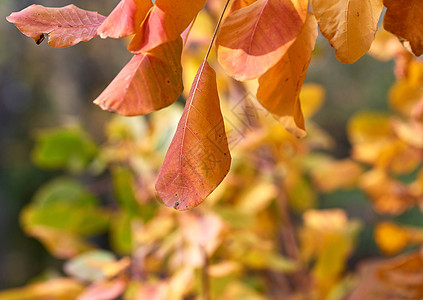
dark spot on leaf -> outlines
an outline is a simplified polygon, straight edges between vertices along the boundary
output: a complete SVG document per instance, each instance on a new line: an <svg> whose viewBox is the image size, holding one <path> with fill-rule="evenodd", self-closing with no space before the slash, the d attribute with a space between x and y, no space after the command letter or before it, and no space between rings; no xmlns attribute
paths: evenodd
<svg viewBox="0 0 423 300"><path fill-rule="evenodd" d="M170 80L166 80L166 83L169 84L170 84Z"/></svg>
<svg viewBox="0 0 423 300"><path fill-rule="evenodd" d="M36 41L37 46L38 45L42 43L48 35L47 33L42 33L38 38Z"/></svg>
<svg viewBox="0 0 423 300"><path fill-rule="evenodd" d="M177 200L174 204L173 208L175 208L175 209L179 206L179 202Z"/></svg>
<svg viewBox="0 0 423 300"><path fill-rule="evenodd" d="M357 17L359 17L359 12L357 12Z"/></svg>
<svg viewBox="0 0 423 300"><path fill-rule="evenodd" d="M63 26L59 24L58 26L59 28Z"/></svg>
<svg viewBox="0 0 423 300"><path fill-rule="evenodd" d="M179 196L178 195L178 193L175 193L175 197Z"/></svg>

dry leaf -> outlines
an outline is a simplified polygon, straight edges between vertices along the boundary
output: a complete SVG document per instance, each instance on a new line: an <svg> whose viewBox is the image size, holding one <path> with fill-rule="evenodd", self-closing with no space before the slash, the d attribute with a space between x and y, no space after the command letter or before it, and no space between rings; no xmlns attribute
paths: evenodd
<svg viewBox="0 0 423 300"><path fill-rule="evenodd" d="M329 42L336 51L335 55L342 63L353 63L366 53L369 50L375 35L379 18L382 11L382 0L312 0L312 7L320 28L322 35L327 38Z"/></svg>
<svg viewBox="0 0 423 300"><path fill-rule="evenodd" d="M297 37L305 21L307 13L308 0L259 0L248 6L238 10L227 16L222 24L216 40L217 53L219 62L227 73L234 78L242 81L257 78L278 62L285 54Z"/></svg>
<svg viewBox="0 0 423 300"><path fill-rule="evenodd" d="M130 61L120 72L110 84L94 102L105 110L127 116L144 115L168 106L177 100L183 89L182 78L181 53L182 51L182 40L179 38L175 41L163 44L149 52L136 55Z"/></svg>
<svg viewBox="0 0 423 300"><path fill-rule="evenodd" d="M423 54L423 2L420 0L404 0L400 1L394 0L382 0L387 9L383 23L386 30L396 35L401 41L409 43L412 51L417 57Z"/></svg>
<svg viewBox="0 0 423 300"><path fill-rule="evenodd" d="M316 40L318 34L316 21L313 15L309 13L302 30L293 44L279 62L259 78L259 87L257 93L257 98L264 107L290 132L298 138L306 136L304 121L304 117L301 110L301 104L299 98L301 87L305 79L307 68L309 64Z"/></svg>
<svg viewBox="0 0 423 300"><path fill-rule="evenodd" d="M175 135L169 148L156 182L156 189L159 196L166 205L179 210L191 209L201 203L219 184L229 171L231 160L217 91L215 71L209 65L205 59L201 65L194 81Z"/></svg>
<svg viewBox="0 0 423 300"><path fill-rule="evenodd" d="M98 35L102 38L119 38L127 36L136 33L141 23L145 18L148 12L152 5L151 0L121 0L119 3L102 24L97 31Z"/></svg>
<svg viewBox="0 0 423 300"><path fill-rule="evenodd" d="M58 48L68 47L76 44L82 41L88 41L97 36L97 29L106 18L96 12L87 11L79 8L72 4L61 8L56 8L44 7L40 5L32 5L19 12L12 13L7 19L10 22L15 24L22 33L34 39L37 44L41 43L46 37L50 38L48 42L50 46Z"/></svg>

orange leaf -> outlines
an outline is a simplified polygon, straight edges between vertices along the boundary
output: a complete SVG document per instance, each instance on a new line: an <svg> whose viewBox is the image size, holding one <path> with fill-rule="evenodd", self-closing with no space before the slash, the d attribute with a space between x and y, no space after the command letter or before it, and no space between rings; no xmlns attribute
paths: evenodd
<svg viewBox="0 0 423 300"><path fill-rule="evenodd" d="M186 103L184 112L178 125L177 130L167 153L156 182L156 189L160 197L165 204L179 210L190 209L200 204L220 183L229 171L231 161L217 90L215 71L209 65L205 59L199 68Z"/></svg>
<svg viewBox="0 0 423 300"><path fill-rule="evenodd" d="M278 62L295 40L300 32L305 20L307 14L308 0L258 0L252 4L239 10L235 11L226 18L222 25L216 41L218 58L219 62L227 73L234 78L242 81L257 78Z"/></svg>
<svg viewBox="0 0 423 300"><path fill-rule="evenodd" d="M183 89L182 78L181 54L182 50L182 40L180 38L175 41L163 44L147 53L142 53L134 56L109 85L94 102L105 110L127 116L141 115L150 113L154 111L168 106L177 100Z"/></svg>
<svg viewBox="0 0 423 300"><path fill-rule="evenodd" d="M89 41L97 35L97 29L106 18L96 12L87 11L79 8L74 5L70 5L60 8L54 8L44 7L40 5L32 5L19 12L12 13L7 19L10 22L15 24L21 32L29 37L33 38L38 45L47 37L49 37L49 45L53 47L60 48L72 46L82 41Z"/></svg>
<svg viewBox="0 0 423 300"><path fill-rule="evenodd" d="M305 79L307 70L318 34L316 21L313 15L309 13L304 26L297 39L280 61L259 78L259 87L257 93L257 98L266 109L273 114L276 119L280 121L285 128L294 135L298 137L303 137L306 135L304 123L304 119L299 98L301 87Z"/></svg>
<svg viewBox="0 0 423 300"><path fill-rule="evenodd" d="M384 19L384 28L388 31L398 36L402 40L409 42L413 53L417 56L423 55L423 21L422 17L423 13L423 2L420 0L406 0L402 1L392 0L384 0L383 3L387 9Z"/></svg>
<svg viewBox="0 0 423 300"><path fill-rule="evenodd" d="M202 9L206 2L206 0L157 0L142 24L140 29L131 42L128 48L130 51L136 53L148 51L166 42L172 41L178 38L189 25L196 15Z"/></svg>
<svg viewBox="0 0 423 300"><path fill-rule="evenodd" d="M151 0L121 0L119 3L102 24L98 29L97 32L101 38L119 38L135 34L141 23L145 18L149 10L152 6Z"/></svg>
<svg viewBox="0 0 423 300"><path fill-rule="evenodd" d="M313 10L316 16L322 35L327 38L332 47L336 50L335 55L340 62L344 63L353 63L366 53L369 49L377 31L377 26L383 7L382 0L312 0Z"/></svg>
<svg viewBox="0 0 423 300"><path fill-rule="evenodd" d="M242 8L246 7L251 4L255 2L257 0L234 0L231 7L230 13L231 13Z"/></svg>

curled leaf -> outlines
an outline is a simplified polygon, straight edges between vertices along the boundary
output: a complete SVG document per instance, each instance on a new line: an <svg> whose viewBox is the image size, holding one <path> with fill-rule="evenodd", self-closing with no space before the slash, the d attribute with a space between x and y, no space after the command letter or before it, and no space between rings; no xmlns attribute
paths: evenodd
<svg viewBox="0 0 423 300"><path fill-rule="evenodd" d="M181 63L182 41L179 37L177 40L161 45L150 52L136 55L129 62L94 102L105 110L127 116L143 115L168 106L177 100L183 89L182 78L182 68Z"/></svg>
<svg viewBox="0 0 423 300"><path fill-rule="evenodd" d="M219 184L229 171L231 159L218 97L215 72L204 59L195 78L188 98L186 103L184 112L178 125L177 130L167 153L156 182L156 189L159 196L166 205L179 210L191 209L201 203Z"/></svg>
<svg viewBox="0 0 423 300"><path fill-rule="evenodd" d="M83 41L88 41L97 36L97 29L106 18L96 12L88 11L79 8L74 5L70 5L59 8L44 7L40 5L32 5L19 12L12 13L7 19L9 22L14 23L22 33L29 37L33 38L38 45L48 36L49 40L48 42L50 46L57 48L69 47Z"/></svg>

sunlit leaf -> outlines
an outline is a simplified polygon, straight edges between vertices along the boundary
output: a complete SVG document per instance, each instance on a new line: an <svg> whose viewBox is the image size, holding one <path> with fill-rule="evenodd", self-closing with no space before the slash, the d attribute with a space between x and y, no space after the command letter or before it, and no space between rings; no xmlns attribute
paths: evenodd
<svg viewBox="0 0 423 300"><path fill-rule="evenodd" d="M166 205L179 210L191 209L201 203L218 185L224 178L229 171L231 159L218 97L215 72L208 64L205 59L200 67L192 86L191 91L186 103L185 109L180 121L176 132L168 151L156 182L156 189L159 196Z"/></svg>
<svg viewBox="0 0 423 300"><path fill-rule="evenodd" d="M316 184L319 189L325 192L328 192L340 189L346 189L355 187L362 172L363 171L360 165L349 159L338 160L326 159L320 161L315 164L311 170L311 175L315 184Z"/></svg>
<svg viewBox="0 0 423 300"><path fill-rule="evenodd" d="M391 222L380 222L375 228L375 240L379 247L384 253L392 255L398 253L404 249L407 245L408 241L408 236L405 230L399 226L398 226Z"/></svg>
<svg viewBox="0 0 423 300"><path fill-rule="evenodd" d="M88 41L97 36L97 29L106 18L96 12L87 11L79 8L72 4L65 7L60 8L42 7L44 6L34 4L19 12L12 13L7 19L10 22L15 24L22 33L34 39L37 44L41 43L48 36L48 42L50 46L58 48L68 47L76 44L82 41Z"/></svg>
<svg viewBox="0 0 423 300"><path fill-rule="evenodd" d="M307 13L308 0L258 0L252 4L236 11L229 15L224 21L220 29L216 42L218 58L219 62L227 73L234 78L242 81L257 78L263 74L281 59L298 36L305 21Z"/></svg>
<svg viewBox="0 0 423 300"><path fill-rule="evenodd" d="M391 107L402 114L407 117L411 116L414 108L423 98L423 62L413 61L408 64L407 76L399 80L390 88L389 93L389 102Z"/></svg>
<svg viewBox="0 0 423 300"><path fill-rule="evenodd" d="M235 0L231 2L233 3L232 4L231 8L230 13L245 7L255 2L257 0Z"/></svg>
<svg viewBox="0 0 423 300"><path fill-rule="evenodd" d="M396 36L381 28L380 27L376 34L373 42L368 53L375 58L383 61L387 61L394 58L397 55L403 51L406 51L402 46Z"/></svg>
<svg viewBox="0 0 423 300"><path fill-rule="evenodd" d="M176 40L183 32L206 3L206 0L156 0L153 7L149 12L140 29L135 36L128 47L131 52L138 53L148 51L162 44Z"/></svg>
<svg viewBox="0 0 423 300"><path fill-rule="evenodd" d="M142 21L143 21L152 5L151 0L121 0L115 8L105 20L97 30L98 35L102 38L119 38L127 36L136 33Z"/></svg>
<svg viewBox="0 0 423 300"><path fill-rule="evenodd" d="M303 113L305 119L311 118L321 107L323 105L326 92L324 88L320 85L311 83L307 83L302 86L299 96L300 101L301 99L301 109Z"/></svg>
<svg viewBox="0 0 423 300"><path fill-rule="evenodd" d="M78 281L73 279L67 278L56 278L47 281L34 283L21 288L17 288L3 291L0 291L0 299L5 300L44 300L49 299L68 300L72 300L76 299L78 295L83 291L83 285Z"/></svg>
<svg viewBox="0 0 423 300"><path fill-rule="evenodd" d="M336 51L335 55L342 63L353 63L366 53L369 49L376 33L378 21L382 11L382 0L312 0L313 11L319 24L320 30L323 36L327 38L329 42Z"/></svg>
<svg viewBox="0 0 423 300"><path fill-rule="evenodd" d="M179 38L171 42L163 44L149 52L138 54L133 57L130 62L126 65L109 85L94 102L105 110L128 116L140 115L147 114L165 107L175 102L183 90L182 77L181 55L182 49L182 40Z"/></svg>
<svg viewBox="0 0 423 300"><path fill-rule="evenodd" d="M318 34L316 21L313 15L310 13L307 18L301 32L286 54L282 58L279 62L259 78L259 87L257 93L257 98L260 102L286 129L297 137L303 137L306 135L304 121L304 117L302 113L300 99L299 98L301 87L305 79L307 68L309 64L316 40Z"/></svg>

